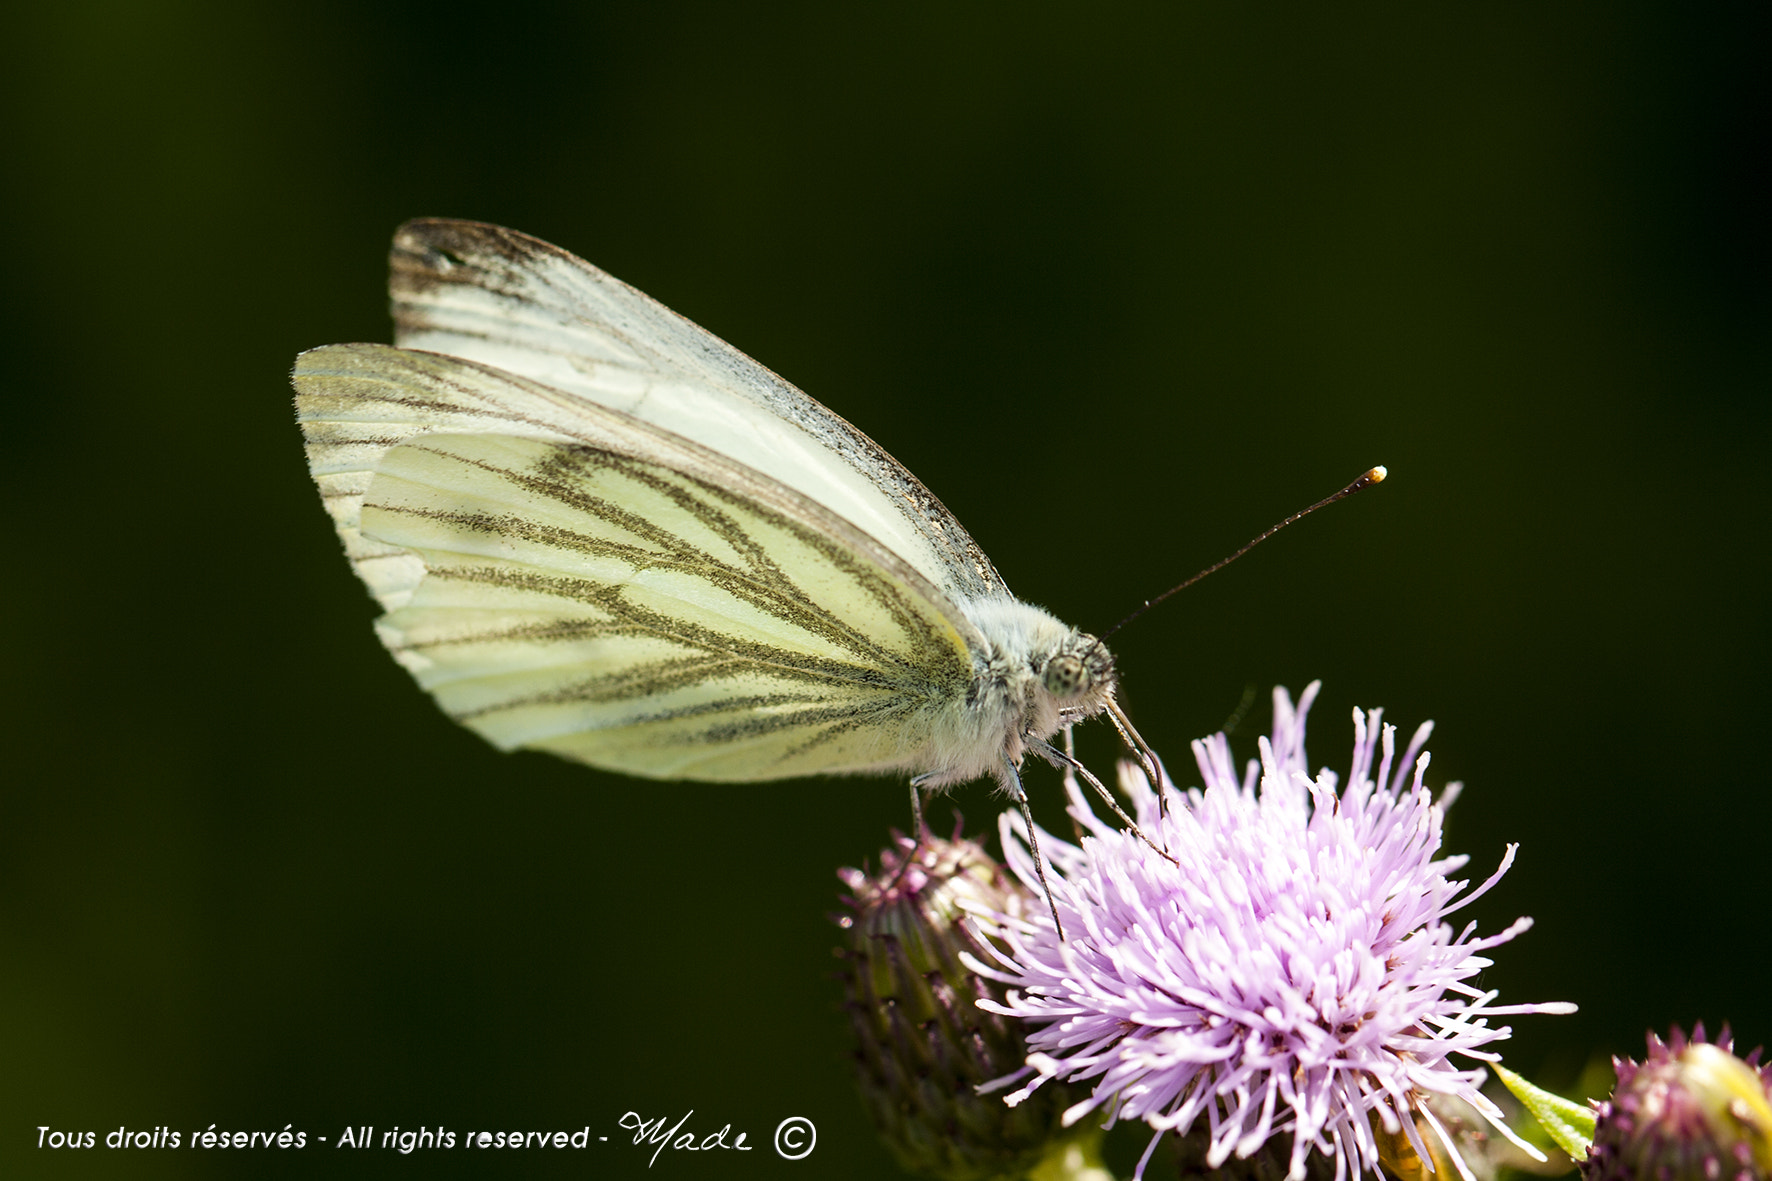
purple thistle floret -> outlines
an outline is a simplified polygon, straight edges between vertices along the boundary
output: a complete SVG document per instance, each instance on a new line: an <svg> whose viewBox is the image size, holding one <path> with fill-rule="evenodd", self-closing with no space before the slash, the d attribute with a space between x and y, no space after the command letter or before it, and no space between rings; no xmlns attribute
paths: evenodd
<svg viewBox="0 0 1772 1181"><path fill-rule="evenodd" d="M1312 1147L1334 1157L1337 1178L1377 1171L1380 1152L1371 1121L1405 1134L1422 1159L1430 1159L1417 1122L1433 1130L1467 1179L1471 1173L1423 1099L1439 1093L1465 1099L1518 1144L1497 1107L1479 1092L1484 1070L1456 1067L1448 1055L1493 1062L1500 1056L1483 1048L1510 1035L1491 1015L1573 1012L1564 1004L1502 1006L1467 982L1492 962L1483 954L1529 928L1524 917L1497 935L1474 939L1472 923L1455 934L1445 918L1488 890L1511 865L1516 846L1476 891L1447 878L1469 859L1439 856L1443 807L1423 786L1430 723L1419 728L1401 760L1394 760L1394 727L1380 725L1381 711L1355 712L1355 748L1345 790L1328 769L1309 777L1304 752L1305 719L1319 686L1311 684L1295 709L1283 688L1275 691L1275 730L1239 782L1223 734L1192 746L1206 787L1169 794L1166 815L1143 773L1125 764L1120 777L1141 828L1174 859L1096 817L1072 780L1070 813L1087 832L1078 847L1041 832L1065 939L1044 910L992 918L991 930L1009 950L996 965L968 965L1011 986L1004 1005L987 1007L1032 1023L1026 1068L992 1085L1024 1084L1006 1098L1016 1104L1048 1080L1094 1081L1091 1097L1066 1111L1067 1124L1100 1107L1113 1119L1143 1119L1161 1135L1206 1122L1209 1167L1249 1156L1276 1134L1292 1135L1289 1178L1302 1179ZM1001 824L1008 864L1033 888L1034 870L1019 815L1009 813Z"/></svg>

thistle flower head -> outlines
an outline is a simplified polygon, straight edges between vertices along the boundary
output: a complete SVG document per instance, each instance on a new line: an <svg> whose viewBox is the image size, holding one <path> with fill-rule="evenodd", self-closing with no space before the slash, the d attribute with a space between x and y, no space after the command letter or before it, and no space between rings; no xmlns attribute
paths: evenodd
<svg viewBox="0 0 1772 1181"><path fill-rule="evenodd" d="M845 965L840 973L856 1037L855 1063L862 1096L881 1134L901 1163L914 1172L951 1181L1020 1176L1047 1158L1076 1156L1076 1166L1062 1171L1065 1176L1089 1176L1099 1135L1091 1129L1068 1130L1059 1122L1063 1108L1080 1096L1060 1090L1016 1110L978 1092L979 1085L1019 1065L1027 1053L1022 1024L979 1008L980 999L1002 1000L1002 986L961 966L962 953L986 954L984 941L963 921L967 913L1017 914L1044 906L977 843L956 837L897 838L882 854L879 871L840 870L850 911L836 920L848 933L848 946L836 952Z"/></svg>
<svg viewBox="0 0 1772 1181"><path fill-rule="evenodd" d="M1355 749L1344 787L1328 769L1309 776L1304 753L1305 719L1318 686L1311 685L1295 709L1285 690L1275 690L1275 731L1239 779L1223 735L1193 745L1205 787L1181 794L1165 783L1166 807L1141 772L1123 765L1120 778L1140 826L1168 855L1096 818L1073 781L1070 812L1083 834L1075 846L1041 833L1065 938L1039 908L1000 917L991 931L1008 952L971 964L1009 987L1005 1001L980 1005L1030 1022L1029 1056L1008 1102L1024 1101L1053 1080L1092 1083L1091 1095L1065 1112L1071 1122L1099 1107L1112 1118L1141 1119L1162 1134L1206 1128L1209 1166L1255 1155L1273 1136L1290 1135L1289 1178L1305 1178L1313 1148L1333 1160L1336 1176L1378 1170L1376 1128L1407 1137L1421 1158L1431 1157L1416 1128L1425 1123L1468 1179L1456 1147L1423 1098L1436 1095L1460 1097L1512 1139L1495 1105L1478 1091L1484 1071L1453 1064L1451 1055L1494 1061L1488 1046L1511 1032L1489 1019L1511 1013L1571 1011L1565 1004L1502 1006L1467 982L1491 963L1485 954L1528 928L1526 918L1485 939L1447 923L1448 916L1489 889L1511 864L1515 848L1474 892L1450 878L1468 859L1440 856L1442 807L1424 787L1426 724L1400 758L1379 712L1355 713ZM1002 822L1008 861L1026 883L1034 876L1018 816Z"/></svg>
<svg viewBox="0 0 1772 1181"><path fill-rule="evenodd" d="M1772 1175L1772 1067L1758 1067L1758 1049L1744 1060L1735 1056L1727 1026L1717 1044L1706 1042L1703 1024L1698 1024L1690 1043L1676 1026L1667 1043L1650 1033L1646 1060L1613 1059L1619 1084L1610 1098L1599 1105L1593 1143L1581 1167L1583 1181L1624 1181L1637 1177L1671 1181L1762 1181Z"/></svg>

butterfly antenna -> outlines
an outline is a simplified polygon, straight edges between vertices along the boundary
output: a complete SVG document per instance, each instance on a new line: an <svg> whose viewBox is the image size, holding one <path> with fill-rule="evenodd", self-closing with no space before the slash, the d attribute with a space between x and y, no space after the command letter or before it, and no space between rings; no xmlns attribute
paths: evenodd
<svg viewBox="0 0 1772 1181"><path fill-rule="evenodd" d="M1101 635L1098 640L1099 644L1158 604L1231 563L1285 527L1326 506L1382 482L1386 478L1387 470L1382 465L1370 469L1339 491L1287 517L1254 538L1233 553L1152 599L1146 600L1143 604Z"/></svg>

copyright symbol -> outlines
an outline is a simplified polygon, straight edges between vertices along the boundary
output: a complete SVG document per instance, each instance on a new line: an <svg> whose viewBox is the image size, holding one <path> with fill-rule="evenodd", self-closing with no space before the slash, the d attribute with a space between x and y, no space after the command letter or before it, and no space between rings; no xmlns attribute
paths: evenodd
<svg viewBox="0 0 1772 1181"><path fill-rule="evenodd" d="M774 1145L779 1155L788 1160L802 1160L811 1153L816 1143L816 1130L812 1122L804 1117L792 1116L783 1120L775 1130Z"/></svg>

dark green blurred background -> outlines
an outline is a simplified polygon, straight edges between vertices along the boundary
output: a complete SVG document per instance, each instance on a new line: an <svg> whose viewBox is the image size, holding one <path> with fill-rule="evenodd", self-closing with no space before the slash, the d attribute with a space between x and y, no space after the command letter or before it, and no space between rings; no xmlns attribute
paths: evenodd
<svg viewBox="0 0 1772 1181"><path fill-rule="evenodd" d="M1381 705L1403 726L1438 719L1433 778L1467 781L1449 836L1480 878L1518 840L1519 866L1473 910L1486 931L1528 912L1539 921L1482 979L1509 1000L1576 1000L1578 1017L1521 1019L1508 1061L1544 1081L1569 1081L1592 1053L1639 1051L1645 1028L1729 1018L1749 1045L1772 1038L1766 935L1768 637L1768 104L1766 6L1530 5L1364 11L904 6L229 4L35 4L13 14L4 76L5 250L6 777L0 855L0 1167L7 1175L137 1177L645 1174L645 1156L626 1145L551 1155L37 1151L37 1129L153 1128L560 1127L612 1134L624 1110L749 1130L747 1158L661 1157L649 1176L895 1176L850 1093L833 959L836 868L871 858L907 808L894 781L798 782L747 789L642 783L487 747L447 722L386 657L305 472L285 374L300 348L387 337L383 255L395 224L417 214L479 218L522 228L588 257L739 345L871 433L948 502L1021 595L1095 629L1375 462L1392 482L1297 529L1116 637L1130 709L1175 769L1192 774L1186 746L1261 691L1235 743L1252 755L1270 686L1326 679L1311 755L1344 769L1353 704ZM818 1124L815 1156L790 1166L766 1146L776 1121L796 1113ZM956 796L974 832L997 810L978 785ZM1042 815L1058 816L1054 775L1031 775ZM1114 746L1092 731L1083 750L1104 765Z"/></svg>

